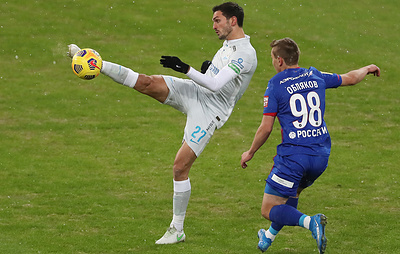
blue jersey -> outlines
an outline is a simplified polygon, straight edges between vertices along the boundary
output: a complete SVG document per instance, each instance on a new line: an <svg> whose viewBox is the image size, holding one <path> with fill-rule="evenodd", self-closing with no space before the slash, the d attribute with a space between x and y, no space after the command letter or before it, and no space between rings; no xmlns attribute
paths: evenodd
<svg viewBox="0 0 400 254"><path fill-rule="evenodd" d="M264 97L264 115L277 116L281 126L282 138L282 142L277 148L277 154L282 156L296 154L323 155L330 155L331 141L324 119L325 105L325 90L328 88L336 88L342 84L341 75L320 72L315 67L310 67L309 69L301 68L288 69L277 74L269 81Z"/></svg>

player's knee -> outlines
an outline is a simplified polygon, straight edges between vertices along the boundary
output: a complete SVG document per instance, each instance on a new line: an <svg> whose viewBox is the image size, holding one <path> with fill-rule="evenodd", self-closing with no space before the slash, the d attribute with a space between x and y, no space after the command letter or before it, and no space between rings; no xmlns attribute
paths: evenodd
<svg viewBox="0 0 400 254"><path fill-rule="evenodd" d="M261 214L265 219L270 220L269 216L270 210L268 209L269 210L265 209L261 209Z"/></svg>
<svg viewBox="0 0 400 254"><path fill-rule="evenodd" d="M179 150L174 161L173 167L174 179L180 181L186 180L188 177L190 169L197 157L196 156L192 149L188 146L186 142L183 142L182 146Z"/></svg>
<svg viewBox="0 0 400 254"><path fill-rule="evenodd" d="M147 92L151 86L154 80L152 77L144 74L139 74L139 76L137 82L135 86L135 89L143 93L147 93Z"/></svg>
<svg viewBox="0 0 400 254"><path fill-rule="evenodd" d="M138 78L137 82L134 88L141 93L145 94L154 98L161 102L164 102L168 95L169 91L169 90L162 76L156 75L149 76L144 74L140 74Z"/></svg>
<svg viewBox="0 0 400 254"><path fill-rule="evenodd" d="M173 171L174 179L177 180L186 180L188 176L188 171L184 164L177 162L175 162L173 167Z"/></svg>

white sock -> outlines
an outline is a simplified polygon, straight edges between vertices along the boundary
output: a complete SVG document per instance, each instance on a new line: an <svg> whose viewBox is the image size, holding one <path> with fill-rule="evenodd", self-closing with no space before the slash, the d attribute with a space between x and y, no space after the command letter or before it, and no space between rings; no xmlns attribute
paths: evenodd
<svg viewBox="0 0 400 254"><path fill-rule="evenodd" d="M267 230L265 233L265 236L270 239L272 240L270 241L274 241L276 236L276 235L273 234L269 231L271 230Z"/></svg>
<svg viewBox="0 0 400 254"><path fill-rule="evenodd" d="M174 179L174 187L173 208L173 219L170 226L174 226L178 231L182 231L183 229L184 221L187 208L191 192L190 178L186 180L182 181L175 181Z"/></svg>
<svg viewBox="0 0 400 254"><path fill-rule="evenodd" d="M102 65L101 73L108 76L116 82L128 87L133 88L138 80L139 74L126 67L113 63L105 61L104 62L103 60Z"/></svg>
<svg viewBox="0 0 400 254"><path fill-rule="evenodd" d="M311 218L312 217L308 216L304 218L304 223L303 221L304 228L309 229L310 229L310 226Z"/></svg>

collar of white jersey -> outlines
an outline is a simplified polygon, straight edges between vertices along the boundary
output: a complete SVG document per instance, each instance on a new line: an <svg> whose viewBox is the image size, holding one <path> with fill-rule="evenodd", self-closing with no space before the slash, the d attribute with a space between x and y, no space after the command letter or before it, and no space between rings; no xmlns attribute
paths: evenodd
<svg viewBox="0 0 400 254"><path fill-rule="evenodd" d="M240 43L246 41L246 42L250 40L250 36L246 35L244 36L246 37L232 40L225 40L224 42L224 46L228 46L227 47L239 44Z"/></svg>

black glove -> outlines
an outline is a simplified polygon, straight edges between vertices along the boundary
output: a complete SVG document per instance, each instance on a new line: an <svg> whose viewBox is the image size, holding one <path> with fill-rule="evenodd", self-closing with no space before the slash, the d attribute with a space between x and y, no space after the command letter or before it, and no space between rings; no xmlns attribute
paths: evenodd
<svg viewBox="0 0 400 254"><path fill-rule="evenodd" d="M189 65L185 63L182 62L178 57L174 56L162 56L160 60L160 64L167 68L171 68L176 71L179 72L186 74L187 73L189 69Z"/></svg>
<svg viewBox="0 0 400 254"><path fill-rule="evenodd" d="M203 62L201 68L201 73L204 74L205 74L211 64L211 61L207 60Z"/></svg>

